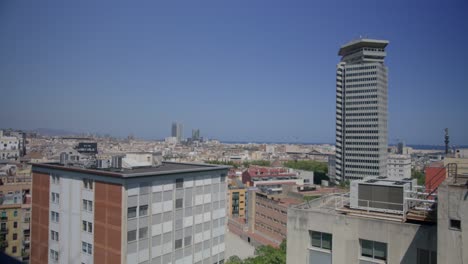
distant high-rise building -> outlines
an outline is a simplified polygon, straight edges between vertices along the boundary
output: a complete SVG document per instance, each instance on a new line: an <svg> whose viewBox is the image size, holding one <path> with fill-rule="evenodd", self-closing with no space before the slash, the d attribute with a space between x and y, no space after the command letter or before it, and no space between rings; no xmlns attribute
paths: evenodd
<svg viewBox="0 0 468 264"><path fill-rule="evenodd" d="M183 137L183 125L182 123L174 122L172 124L171 136L177 138L178 142L182 141Z"/></svg>
<svg viewBox="0 0 468 264"><path fill-rule="evenodd" d="M340 48L339 53L342 57L337 66L336 105L336 177L337 181L346 180L361 179L367 176L387 176L387 88L387 68L383 61L386 55L385 48L389 42L385 40L360 39L346 44Z"/></svg>
<svg viewBox="0 0 468 264"><path fill-rule="evenodd" d="M192 140L199 140L200 138L200 130L198 129L193 129L192 132Z"/></svg>

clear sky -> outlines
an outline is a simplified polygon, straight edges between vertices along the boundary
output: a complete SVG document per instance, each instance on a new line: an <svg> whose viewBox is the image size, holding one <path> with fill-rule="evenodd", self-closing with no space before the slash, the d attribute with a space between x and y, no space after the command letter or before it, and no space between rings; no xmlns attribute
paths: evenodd
<svg viewBox="0 0 468 264"><path fill-rule="evenodd" d="M108 133L117 136L126 136L131 133L138 137L154 139L170 136L171 121L183 122L186 137L193 128L200 128L202 136L235 141L271 141L334 142L335 126L335 69L339 59L337 52L341 45L360 36L390 40L386 61L389 69L389 142L394 144L398 138L410 144L443 144L443 128L449 127L453 144L468 144L468 1L309 1L236 1L13 1L0 2L0 126L25 129L52 128L81 132Z"/></svg>

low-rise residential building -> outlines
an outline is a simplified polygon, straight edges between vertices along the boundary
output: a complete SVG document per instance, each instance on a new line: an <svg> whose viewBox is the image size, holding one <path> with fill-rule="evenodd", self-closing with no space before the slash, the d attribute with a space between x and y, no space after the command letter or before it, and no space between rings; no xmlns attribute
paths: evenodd
<svg viewBox="0 0 468 264"><path fill-rule="evenodd" d="M242 177L242 182L249 186L272 185L278 185L280 189L282 184L304 185L304 179L299 177L298 173L291 169L280 167L270 167L250 166L247 170L243 172Z"/></svg>
<svg viewBox="0 0 468 264"><path fill-rule="evenodd" d="M387 163L387 176L393 178L398 178L402 179L407 178L411 178L411 156L407 155L399 154L391 154L386 158L388 158Z"/></svg>
<svg viewBox="0 0 468 264"><path fill-rule="evenodd" d="M128 160L122 162L117 156L112 167L103 169L53 163L33 164L33 184L31 254L31 263L174 263L223 263L225 258L226 194L227 190L226 175L229 167L212 165L166 162L154 162L149 166L128 166L135 163Z"/></svg>
<svg viewBox="0 0 468 264"><path fill-rule="evenodd" d="M11 136L4 136L2 131L1 133L0 131L0 159L7 160L17 160L20 156L20 150L19 139L15 137Z"/></svg>
<svg viewBox="0 0 468 264"><path fill-rule="evenodd" d="M228 217L245 219L246 205L246 189L244 185L239 180L235 180L230 184L228 185L227 202L227 211Z"/></svg>
<svg viewBox="0 0 468 264"><path fill-rule="evenodd" d="M31 176L25 177L19 175L0 176L0 250L20 261L25 261L29 259L30 243L30 217L31 197L30 193L31 183Z"/></svg>
<svg viewBox="0 0 468 264"><path fill-rule="evenodd" d="M267 241L270 245L279 246L283 240L287 238L287 214L289 206L301 203L303 201L298 199L289 197L285 195L270 195L254 189L248 192L248 218L247 222L250 233L255 234ZM264 242L260 241L260 244L265 244Z"/></svg>

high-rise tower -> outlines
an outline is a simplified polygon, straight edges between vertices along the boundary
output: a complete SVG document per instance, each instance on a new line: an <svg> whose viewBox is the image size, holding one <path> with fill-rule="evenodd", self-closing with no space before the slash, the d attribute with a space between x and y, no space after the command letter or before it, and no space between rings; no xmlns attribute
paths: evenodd
<svg viewBox="0 0 468 264"><path fill-rule="evenodd" d="M176 137L178 142L182 141L183 137L183 125L182 123L174 122L172 124L171 135L172 137Z"/></svg>
<svg viewBox="0 0 468 264"><path fill-rule="evenodd" d="M337 181L360 179L369 176L387 176L387 149L388 145L387 126L387 73L388 69L384 63L384 59L386 55L385 48L389 42L385 40L359 39L346 44L340 48L338 55L343 56L337 66L336 105L336 177Z"/></svg>

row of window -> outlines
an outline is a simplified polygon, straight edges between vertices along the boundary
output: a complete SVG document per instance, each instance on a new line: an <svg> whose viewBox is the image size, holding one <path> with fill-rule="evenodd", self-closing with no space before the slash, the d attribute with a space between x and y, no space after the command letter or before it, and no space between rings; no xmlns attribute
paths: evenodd
<svg viewBox="0 0 468 264"><path fill-rule="evenodd" d="M379 96L375 94L371 94L373 95L358 95L350 96L346 96L346 99L363 99L376 98Z"/></svg>
<svg viewBox="0 0 468 264"><path fill-rule="evenodd" d="M354 88L369 87L373 87L377 86L378 83L376 82L371 82L373 83L368 83L354 84L346 85L347 90L346 93L347 93L351 92L347 89L349 88Z"/></svg>
<svg viewBox="0 0 468 264"><path fill-rule="evenodd" d="M378 146L379 144L379 142L346 142L346 145L353 145L368 146Z"/></svg>
<svg viewBox="0 0 468 264"><path fill-rule="evenodd" d="M378 107L377 106L374 106L370 107L352 107L346 108L346 110L351 111L363 111L374 110L378 110Z"/></svg>
<svg viewBox="0 0 468 264"><path fill-rule="evenodd" d="M379 154L375 154L361 153L347 153L348 156L353 157L359 157L374 158L378 158L379 156Z"/></svg>
<svg viewBox="0 0 468 264"><path fill-rule="evenodd" d="M345 170L345 173L346 175L351 174L363 175L370 176L379 176L379 172L370 172L366 171L352 170ZM363 177L348 177L347 175L347 178L352 179L360 179Z"/></svg>
<svg viewBox="0 0 468 264"><path fill-rule="evenodd" d="M370 101L358 101L350 102L346 102L346 105L364 105L373 104L377 104L378 102L377 100L374 100ZM348 110L350 110L350 108L345 108Z"/></svg>
<svg viewBox="0 0 468 264"><path fill-rule="evenodd" d="M378 170L379 168L379 166L372 166L358 165L354 165L346 164L346 167L349 168L367 169L369 169Z"/></svg>
<svg viewBox="0 0 468 264"><path fill-rule="evenodd" d="M347 128L373 128L378 127L378 124L349 124L351 125L346 125Z"/></svg>
<svg viewBox="0 0 468 264"><path fill-rule="evenodd" d="M354 162L365 163L378 164L379 162L379 160L368 160L352 159L345 159L346 162Z"/></svg>
<svg viewBox="0 0 468 264"><path fill-rule="evenodd" d="M344 138L349 139L355 139L370 140L378 140L379 138L379 136L347 136Z"/></svg>
<svg viewBox="0 0 468 264"><path fill-rule="evenodd" d="M345 148L346 151L371 151L376 152L380 150L377 148Z"/></svg>
<svg viewBox="0 0 468 264"><path fill-rule="evenodd" d="M367 72L362 72L348 73L345 75L346 77L359 76L372 75L376 75L377 73L377 71L365 71Z"/></svg>
<svg viewBox="0 0 468 264"><path fill-rule="evenodd" d="M280 224L285 227L287 226L287 223L270 216L268 216L262 213L256 212L256 215L274 222L278 224Z"/></svg>
<svg viewBox="0 0 468 264"><path fill-rule="evenodd" d="M345 120L348 122L378 122L378 118L349 118Z"/></svg>
<svg viewBox="0 0 468 264"><path fill-rule="evenodd" d="M137 217L137 208L136 206L134 207L129 207L127 210L127 217L128 219ZM140 207L139 205L138 215L139 217L148 215L148 205L141 205Z"/></svg>
<svg viewBox="0 0 468 264"><path fill-rule="evenodd" d="M83 181L83 188L89 190L93 190L93 185L94 181L90 179L85 178L81 181ZM57 175L56 174L52 174L51 176L52 184L59 184L60 182L60 177Z"/></svg>
<svg viewBox="0 0 468 264"><path fill-rule="evenodd" d="M347 80L348 83L355 82L371 81L376 81L377 79L377 77L370 77L366 78L361 78L351 79Z"/></svg>
<svg viewBox="0 0 468 264"><path fill-rule="evenodd" d="M372 112L374 113L347 113L346 116L377 116L380 114L378 113Z"/></svg>
<svg viewBox="0 0 468 264"><path fill-rule="evenodd" d="M351 131L346 131L347 134L377 134L380 132L377 130L349 130Z"/></svg>
<svg viewBox="0 0 468 264"><path fill-rule="evenodd" d="M255 224L256 228L257 228L261 230L262 229L269 232L274 233L275 233L280 236L284 238L286 238L286 235L278 230L269 226L269 225L260 222L256 222Z"/></svg>
<svg viewBox="0 0 468 264"><path fill-rule="evenodd" d="M359 89L355 90L347 90L346 94L352 94L369 93L377 93L378 91L378 89Z"/></svg>
<svg viewBox="0 0 468 264"><path fill-rule="evenodd" d="M370 240L360 239L361 252L361 256L363 257L380 260L387 261L387 244L385 243ZM309 231L310 239L310 245L315 248L318 248L332 251L332 234L321 232Z"/></svg>
<svg viewBox="0 0 468 264"><path fill-rule="evenodd" d="M377 69L377 66L375 65L370 65L366 66L352 67L349 67L345 70L350 71L365 70L373 69Z"/></svg>

